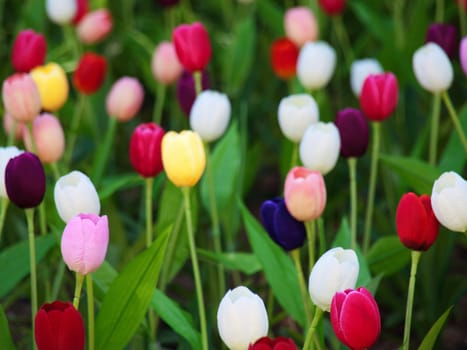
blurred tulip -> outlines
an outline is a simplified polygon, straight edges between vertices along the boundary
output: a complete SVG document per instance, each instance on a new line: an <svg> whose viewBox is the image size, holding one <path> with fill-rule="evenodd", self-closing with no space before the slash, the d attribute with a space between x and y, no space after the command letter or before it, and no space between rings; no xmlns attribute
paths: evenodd
<svg viewBox="0 0 467 350"><path fill-rule="evenodd" d="M45 60L47 45L45 38L41 33L37 33L31 29L27 29L19 32L14 41L11 55L12 65L17 72L28 72L32 69L43 64Z"/></svg>
<svg viewBox="0 0 467 350"><path fill-rule="evenodd" d="M241 286L227 292L220 302L217 313L217 323L219 334L222 340L230 350L244 350L248 349L249 345L267 334L269 326L268 318L264 303L258 295L251 292L247 287Z"/></svg>
<svg viewBox="0 0 467 350"><path fill-rule="evenodd" d="M73 18L72 23L73 25L77 25L81 20L89 11L89 5L88 0L76 0L76 4L77 8L75 15Z"/></svg>
<svg viewBox="0 0 467 350"><path fill-rule="evenodd" d="M46 11L48 16L50 20L56 23L61 25L69 23L74 17L77 11L77 7L76 0L46 0Z"/></svg>
<svg viewBox="0 0 467 350"><path fill-rule="evenodd" d="M270 55L272 68L274 72L279 78L284 79L288 79L293 78L296 74L296 66L298 58L299 50L294 42L287 38L281 38L276 40L272 43L271 48Z"/></svg>
<svg viewBox="0 0 467 350"><path fill-rule="evenodd" d="M23 73L16 73L8 78L3 82L2 91L3 102L5 106L6 111L14 117L16 121L25 123L30 122L39 114L41 107L41 97L38 88L36 84L29 74Z"/></svg>
<svg viewBox="0 0 467 350"><path fill-rule="evenodd" d="M89 214L100 215L100 201L96 190L89 177L80 171L75 170L57 179L54 189L54 200L57 211L61 219L66 223L79 214Z"/></svg>
<svg viewBox="0 0 467 350"><path fill-rule="evenodd" d="M162 139L162 160L164 169L170 181L178 187L190 187L195 186L200 179L205 169L206 161L204 146L199 134L190 130L185 130L178 133L171 131L167 132Z"/></svg>
<svg viewBox="0 0 467 350"><path fill-rule="evenodd" d="M266 231L274 242L287 251L291 251L302 246L306 238L306 231L303 223L292 216L288 210L285 202L283 198L277 198L270 200L266 200L261 207L261 221Z"/></svg>
<svg viewBox="0 0 467 350"><path fill-rule="evenodd" d="M308 42L301 48L298 58L297 65L297 75L300 82L307 90L315 90L320 89L326 86L330 80L334 72L336 64L336 53L333 47L330 46L327 42L322 41Z"/></svg>
<svg viewBox="0 0 467 350"><path fill-rule="evenodd" d="M130 142L129 151L130 161L134 169L143 177L153 177L160 173L163 169L161 149L162 139L164 135L164 130L158 125L152 122L140 124L136 127L131 137Z"/></svg>
<svg viewBox="0 0 467 350"><path fill-rule="evenodd" d="M317 104L312 96L308 94L293 94L281 99L278 109L278 119L280 128L283 134L290 140L296 143L300 142L308 126L319 121L319 112Z"/></svg>
<svg viewBox="0 0 467 350"><path fill-rule="evenodd" d="M113 26L113 19L111 14L109 10L105 9L100 9L87 13L80 21L77 26L77 35L80 41L88 45L97 43L105 39L109 34L112 30Z"/></svg>
<svg viewBox="0 0 467 350"><path fill-rule="evenodd" d="M388 118L395 110L398 100L398 84L397 79L393 73L389 72L388 73L376 74L371 74L366 78L362 88L359 100L362 111L367 118L372 121L382 121Z"/></svg>
<svg viewBox="0 0 467 350"><path fill-rule="evenodd" d="M340 153L344 158L357 157L363 156L366 152L369 141L369 127L366 119L360 110L353 108L345 108L337 113L335 124L339 132L341 143Z"/></svg>
<svg viewBox="0 0 467 350"><path fill-rule="evenodd" d="M327 15L332 16L341 14L344 10L346 6L346 0L319 0L319 4L321 8Z"/></svg>
<svg viewBox="0 0 467 350"><path fill-rule="evenodd" d="M190 111L190 127L199 134L203 141L207 142L211 142L216 140L224 134L230 120L231 112L231 105L227 95L213 90L205 90L198 95Z"/></svg>
<svg viewBox="0 0 467 350"><path fill-rule="evenodd" d="M467 181L455 172L451 171L449 172L444 172L434 183L431 195L431 205L434 213L438 221L445 227L452 231L467 233Z"/></svg>
<svg viewBox="0 0 467 350"><path fill-rule="evenodd" d="M177 86L177 99L182 110L187 116L189 116L193 104L196 98L195 84L194 79L191 73L184 71L178 81ZM207 71L202 71L202 90L209 89L210 85L209 77Z"/></svg>
<svg viewBox="0 0 467 350"><path fill-rule="evenodd" d="M268 337L263 337L259 339L253 344L249 344L248 350L297 350L297 347L294 342L291 338L279 337L272 339Z"/></svg>
<svg viewBox="0 0 467 350"><path fill-rule="evenodd" d="M467 0L457 0L456 2L461 9L465 11L467 11Z"/></svg>
<svg viewBox="0 0 467 350"><path fill-rule="evenodd" d="M34 68L30 73L38 88L43 109L50 112L56 111L64 105L68 97L69 87L66 74L62 67L56 63L48 63L47 65Z"/></svg>
<svg viewBox="0 0 467 350"><path fill-rule="evenodd" d="M183 67L179 61L173 44L171 42L163 41L156 48L152 57L151 66L152 72L156 80L161 83L167 85L174 83L181 75L183 71Z"/></svg>
<svg viewBox="0 0 467 350"><path fill-rule="evenodd" d="M325 175L333 169L337 162L341 146L341 143L338 128L331 122L328 123L320 122L309 124L299 145L299 152L300 158L305 167L312 170L318 171Z"/></svg>
<svg viewBox="0 0 467 350"><path fill-rule="evenodd" d="M286 12L284 16L284 27L286 36L292 41L299 47L301 47L307 42L311 41L315 41L318 37L318 26L317 21L312 11L308 7L302 6L298 7L289 8Z"/></svg>
<svg viewBox="0 0 467 350"><path fill-rule="evenodd" d="M102 85L104 81L107 67L107 62L105 57L100 55L88 52L83 54L78 63L76 69L73 74L73 82L76 89L81 93L90 95L97 91Z"/></svg>
<svg viewBox="0 0 467 350"><path fill-rule="evenodd" d="M354 94L358 99L365 80L370 74L378 74L383 73L383 69L380 64L376 59L369 58L362 59L356 60L351 64L350 73L350 77L351 87Z"/></svg>
<svg viewBox="0 0 467 350"><path fill-rule="evenodd" d="M10 146L8 147L0 147L0 175L2 180L0 182L0 197L4 198L8 198L8 197L5 185L5 173L6 167L10 159L11 159L19 155L25 151L21 150L14 146Z"/></svg>
<svg viewBox="0 0 467 350"><path fill-rule="evenodd" d="M84 350L85 346L85 333L84 322L81 315L70 302L53 301L55 302L43 304L35 316L34 325L34 332L35 340L38 350Z"/></svg>
<svg viewBox="0 0 467 350"><path fill-rule="evenodd" d="M178 0L158 0L158 3L163 6L166 7L171 7L179 4L180 1Z"/></svg>
<svg viewBox="0 0 467 350"><path fill-rule="evenodd" d="M190 25L188 24L183 24L176 27L173 32L172 40L179 60L185 69L192 73L196 71L203 71L210 61L212 52L211 45L208 33L202 23L197 22Z"/></svg>
<svg viewBox="0 0 467 350"><path fill-rule="evenodd" d="M329 250L322 255L315 263L309 277L309 292L313 303L324 311L330 311L331 302L336 293L350 288L354 288L358 277L359 269L359 264L356 253L351 249L344 249L340 247L336 247Z"/></svg>
<svg viewBox="0 0 467 350"><path fill-rule="evenodd" d="M459 49L459 57L462 69L465 75L467 75L467 37L464 37L461 41Z"/></svg>
<svg viewBox="0 0 467 350"><path fill-rule="evenodd" d="M454 57L458 51L458 41L457 30L455 26L450 24L440 23L434 23L429 26L426 35L426 42L433 42L439 45L451 59Z"/></svg>
<svg viewBox="0 0 467 350"><path fill-rule="evenodd" d="M61 251L64 261L70 270L78 273L84 275L94 272L100 267L104 260L106 255L108 245L109 235L108 219L106 215L100 217L94 214L79 214L68 221L63 232L61 240Z"/></svg>
<svg viewBox="0 0 467 350"><path fill-rule="evenodd" d="M413 69L418 82L423 88L433 93L441 92L449 89L453 80L453 69L450 60L442 48L435 43L430 42L416 50L413 56Z"/></svg>
<svg viewBox="0 0 467 350"><path fill-rule="evenodd" d="M379 309L377 304L371 293L366 289L361 287L355 290L349 289L342 292L337 292L332 300L330 315L332 327L338 339L348 347L354 350L362 350L370 348L378 339L381 329L381 321Z"/></svg>
<svg viewBox="0 0 467 350"><path fill-rule="evenodd" d="M106 98L106 107L108 115L116 119L121 122L125 122L133 119L140 109L144 99L144 91L142 85L136 78L128 77L122 77L113 84Z"/></svg>
<svg viewBox="0 0 467 350"><path fill-rule="evenodd" d="M7 164L5 170L5 185L7 194L10 201L20 208L25 209L37 207L42 202L46 188L46 180L44 168L38 157L34 154L29 152L23 152L18 155L10 159Z"/></svg>
<svg viewBox="0 0 467 350"><path fill-rule="evenodd" d="M23 132L26 127L25 123L16 121L16 120L10 113L6 112L4 115L3 120L3 126L5 133L9 136L13 133L15 134L11 136L16 140L18 140L23 137Z"/></svg>

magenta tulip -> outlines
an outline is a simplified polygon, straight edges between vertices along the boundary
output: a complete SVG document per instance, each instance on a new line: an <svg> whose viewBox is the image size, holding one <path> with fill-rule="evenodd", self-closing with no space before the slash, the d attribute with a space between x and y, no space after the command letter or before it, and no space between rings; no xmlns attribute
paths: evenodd
<svg viewBox="0 0 467 350"><path fill-rule="evenodd" d="M398 84L396 76L390 72L377 74L371 74L365 79L359 99L361 108L365 116L372 121L382 121L388 118L395 110L398 100Z"/></svg>
<svg viewBox="0 0 467 350"><path fill-rule="evenodd" d="M19 32L13 44L11 56L13 66L17 72L28 72L35 67L43 65L45 60L47 45L45 38L41 33L37 33L31 29L26 29Z"/></svg>
<svg viewBox="0 0 467 350"><path fill-rule="evenodd" d="M196 22L191 25L183 24L176 27L173 33L173 41L177 55L184 68L190 72L201 71L205 69L211 58L212 51L209 36L203 24Z"/></svg>

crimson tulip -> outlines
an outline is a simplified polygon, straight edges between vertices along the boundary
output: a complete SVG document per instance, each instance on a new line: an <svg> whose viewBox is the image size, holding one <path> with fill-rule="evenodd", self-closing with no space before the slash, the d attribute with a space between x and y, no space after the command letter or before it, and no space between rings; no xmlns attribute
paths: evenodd
<svg viewBox="0 0 467 350"><path fill-rule="evenodd" d="M345 158L354 157L360 157L365 154L369 141L369 130L367 121L360 110L353 108L345 108L337 113L335 124L339 131L341 142L340 154Z"/></svg>
<svg viewBox="0 0 467 350"><path fill-rule="evenodd" d="M253 344L249 344L248 350L297 350L297 347L292 339L284 337L277 337L273 339L267 337L263 337L259 339Z"/></svg>
<svg viewBox="0 0 467 350"><path fill-rule="evenodd" d="M11 55L12 65L17 72L27 72L36 67L44 64L47 47L47 43L44 36L40 33L36 33L33 29L26 29L18 33L13 44Z"/></svg>
<svg viewBox="0 0 467 350"><path fill-rule="evenodd" d="M396 76L390 72L377 74L371 74L365 79L359 99L361 108L365 116L372 121L382 121L388 118L395 110L398 100L398 84Z"/></svg>
<svg viewBox="0 0 467 350"><path fill-rule="evenodd" d="M198 71L203 71L206 67L210 60L212 52L211 45L208 33L203 24L196 22L191 25L185 24L179 25L173 32L173 41L177 55L181 63L185 69L192 73Z"/></svg>
<svg viewBox="0 0 467 350"><path fill-rule="evenodd" d="M430 25L427 31L426 36L426 42L433 42L439 45L451 59L457 54L458 50L458 36L456 27L454 25L443 23L435 23Z"/></svg>
<svg viewBox="0 0 467 350"><path fill-rule="evenodd" d="M85 94L92 94L98 90L102 85L105 78L106 71L107 67L107 62L104 56L92 53L85 53L81 58L75 71L73 75L73 82L77 90Z"/></svg>
<svg viewBox="0 0 467 350"><path fill-rule="evenodd" d="M346 0L319 0L319 4L322 10L327 14L331 16L341 14L345 8L346 6Z"/></svg>
<svg viewBox="0 0 467 350"><path fill-rule="evenodd" d="M273 42L270 53L271 58L271 62L272 68L274 72L279 78L286 79L293 78L296 74L296 67L299 51L299 49L294 42L287 38L281 38Z"/></svg>

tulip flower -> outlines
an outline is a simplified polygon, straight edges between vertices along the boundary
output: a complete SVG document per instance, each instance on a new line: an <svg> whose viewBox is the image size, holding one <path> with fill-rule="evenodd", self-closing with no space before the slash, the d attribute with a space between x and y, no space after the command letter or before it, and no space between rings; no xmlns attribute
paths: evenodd
<svg viewBox="0 0 467 350"><path fill-rule="evenodd" d="M66 74L62 67L56 63L48 63L47 65L34 68L30 73L38 88L43 109L50 112L60 109L65 103L68 97L69 87Z"/></svg>
<svg viewBox="0 0 467 350"><path fill-rule="evenodd" d="M125 122L130 120L135 117L142 105L144 97L144 91L142 85L136 78L128 77L122 77L113 84L106 98L106 106L108 115L116 119L121 122Z"/></svg>
<svg viewBox="0 0 467 350"><path fill-rule="evenodd" d="M456 27L454 25L442 23L435 23L430 25L427 31L426 36L426 42L433 42L437 44L444 50L447 55L451 58L457 53L458 47L458 40Z"/></svg>
<svg viewBox="0 0 467 350"><path fill-rule="evenodd" d="M346 158L363 156L366 152L369 141L369 130L367 121L360 110L352 108L345 108L337 113L335 124L339 132L341 144L340 154Z"/></svg>
<svg viewBox="0 0 467 350"><path fill-rule="evenodd" d="M284 26L286 37L292 41L299 47L301 47L307 42L315 41L318 37L318 30L319 30L317 21L313 13L309 8L303 6L297 7L289 8L286 12L284 16Z"/></svg>
<svg viewBox="0 0 467 350"><path fill-rule="evenodd" d="M437 93L447 90L451 86L453 79L453 70L452 65L448 57L441 47L435 43L429 42L416 51L413 56L413 69L418 82L423 88L433 93Z"/></svg>
<svg viewBox="0 0 467 350"><path fill-rule="evenodd" d="M6 112L4 115L3 120L3 126L6 136L7 134L10 139L18 140L23 137L23 134L26 127L25 123L16 121L15 119L10 113Z"/></svg>
<svg viewBox="0 0 467 350"><path fill-rule="evenodd" d="M249 345L267 334L269 326L268 318L264 303L258 295L251 292L247 287L241 286L227 292L220 302L217 313L217 323L219 334L222 340L230 350L244 350L248 349Z"/></svg>
<svg viewBox="0 0 467 350"><path fill-rule="evenodd" d="M54 199L56 208L59 215L62 220L67 223L73 218L80 214L90 214L99 215L100 211L100 201L96 190L89 177L80 171L75 170L57 179L54 189Z"/></svg>
<svg viewBox="0 0 467 350"><path fill-rule="evenodd" d="M76 4L77 8L75 15L73 18L72 23L73 25L77 25L81 20L89 11L89 5L88 0L76 0Z"/></svg>
<svg viewBox="0 0 467 350"><path fill-rule="evenodd" d="M332 16L341 14L344 10L346 6L346 0L319 0L318 4L321 8L327 15Z"/></svg>
<svg viewBox="0 0 467 350"><path fill-rule="evenodd" d="M45 38L41 33L37 33L31 29L27 29L19 32L14 41L11 55L12 65L17 72L28 72L32 69L43 64L45 60L47 45Z"/></svg>
<svg viewBox="0 0 467 350"><path fill-rule="evenodd" d="M182 110L186 115L190 115L191 108L196 98L195 84L194 79L191 73L184 71L178 81L177 86L177 99ZM203 71L201 76L202 86L202 90L209 89L210 85L209 77L207 71Z"/></svg>
<svg viewBox="0 0 467 350"><path fill-rule="evenodd" d="M304 224L292 216L288 210L285 202L283 198L277 198L270 200L266 200L261 207L261 221L266 231L274 242L287 251L291 251L302 246L306 238L306 233Z"/></svg>
<svg viewBox="0 0 467 350"><path fill-rule="evenodd" d="M299 50L294 42L287 38L280 38L272 43L270 53L271 65L274 72L279 78L284 79L288 79L293 78L296 74L296 66L298 58Z"/></svg>
<svg viewBox="0 0 467 350"><path fill-rule="evenodd" d="M84 322L81 315L70 302L53 301L55 302L43 304L37 313L34 320L35 328L34 334L36 343L38 350L84 350L85 342L85 335Z"/></svg>
<svg viewBox="0 0 467 350"><path fill-rule="evenodd" d="M107 67L107 62L105 57L100 55L88 52L88 53L83 54L79 61L76 69L73 74L73 82L76 89L81 93L89 95L97 91L102 85L104 81Z"/></svg>
<svg viewBox="0 0 467 350"><path fill-rule="evenodd" d="M171 7L176 5L179 4L180 0L158 0L158 2L161 6L166 7Z"/></svg>
<svg viewBox="0 0 467 350"><path fill-rule="evenodd" d="M39 90L34 81L28 74L22 73L17 73L3 81L2 92L3 101L6 111L14 117L17 122L30 122L39 114L41 107L41 99Z"/></svg>
<svg viewBox="0 0 467 350"><path fill-rule="evenodd" d="M459 58L461 65L463 71L466 76L467 74L467 37L464 37L461 41L459 48Z"/></svg>
<svg viewBox="0 0 467 350"><path fill-rule="evenodd" d="M333 47L330 46L327 42L321 41L315 42L307 42L301 49L298 57L297 66L297 75L300 82L307 90L316 90L322 88L328 84L334 72L336 64L336 53Z"/></svg>
<svg viewBox="0 0 467 350"><path fill-rule="evenodd" d="M362 111L367 118L372 121L381 121L387 119L392 114L396 107L398 99L398 84L397 79L393 73L389 72L388 73L376 74L370 74L365 80L361 92L359 100Z"/></svg>
<svg viewBox="0 0 467 350"><path fill-rule="evenodd" d="M46 0L46 11L49 19L56 23L61 25L69 23L74 17L77 11L77 7L76 0Z"/></svg>
<svg viewBox="0 0 467 350"><path fill-rule="evenodd" d="M361 287L355 290L349 289L342 292L337 292L332 300L330 315L332 327L338 339L348 347L354 350L362 350L370 348L376 341L379 336L381 328L381 320L378 306L373 296L367 289Z"/></svg>
<svg viewBox="0 0 467 350"><path fill-rule="evenodd" d="M77 35L79 39L82 43L90 45L98 43L106 38L112 30L113 26L113 21L112 16L109 10L105 9L99 9L88 13L83 17L82 17L77 26Z"/></svg>
<svg viewBox="0 0 467 350"><path fill-rule="evenodd" d="M336 247L329 250L322 255L316 262L310 274L309 281L309 292L313 303L323 311L330 311L331 302L336 293L350 288L354 288L358 277L359 269L359 265L356 253L351 249L344 249L340 247Z"/></svg>
<svg viewBox="0 0 467 350"><path fill-rule="evenodd" d="M143 177L153 177L160 173L163 169L161 149L162 139L164 135L164 130L159 125L152 123L143 123L136 127L131 137L129 151L130 161L134 169Z"/></svg>
<svg viewBox="0 0 467 350"><path fill-rule="evenodd" d="M280 102L278 109L278 119L280 128L283 134L291 141L297 143L301 141L308 126L319 121L319 112L317 104L312 96L308 94L294 94L283 98Z"/></svg>
<svg viewBox="0 0 467 350"><path fill-rule="evenodd" d="M451 171L449 172L445 172L434 182L431 195L431 205L434 213L438 221L445 227L454 232L467 232L467 181L455 172Z"/></svg>
<svg viewBox="0 0 467 350"><path fill-rule="evenodd" d="M208 33L202 23L197 22L190 25L186 24L183 24L176 27L173 32L172 38L178 58L181 63L186 70L192 73L198 71L203 71L209 62L212 54L211 45Z"/></svg>
<svg viewBox="0 0 467 350"><path fill-rule="evenodd" d="M299 145L299 152L300 158L304 166L312 170L318 171L325 175L333 169L337 162L341 146L341 143L338 128L331 122L328 123L318 122L309 125Z"/></svg>
<svg viewBox="0 0 467 350"><path fill-rule="evenodd" d="M183 67L178 59L174 46L171 42L163 41L156 48L153 54L151 62L151 67L154 78L159 82L165 85L171 84L177 81L177 80L181 75L183 71Z"/></svg>
<svg viewBox="0 0 467 350"><path fill-rule="evenodd" d="M249 344L248 350L297 350L297 347L294 342L291 338L279 337L272 339L268 337L263 337L259 339L253 344Z"/></svg>
<svg viewBox="0 0 467 350"><path fill-rule="evenodd" d="M4 180L5 178L5 171L8 163L10 159L14 158L19 155L25 152L21 150L14 146L10 146L8 147L0 147L0 175L1 179L3 179L0 183L0 197L4 198L8 198Z"/></svg>
<svg viewBox="0 0 467 350"><path fill-rule="evenodd" d="M383 73L383 69L380 63L375 59L369 58L362 59L356 60L351 64L350 73L350 78L351 88L355 96L359 98L363 84L366 78L371 74L378 74Z"/></svg>
<svg viewBox="0 0 467 350"><path fill-rule="evenodd" d="M224 134L230 120L231 110L231 105L228 96L219 92L211 90L205 90L198 95L190 111L190 127L199 134L203 141L210 142L215 141Z"/></svg>

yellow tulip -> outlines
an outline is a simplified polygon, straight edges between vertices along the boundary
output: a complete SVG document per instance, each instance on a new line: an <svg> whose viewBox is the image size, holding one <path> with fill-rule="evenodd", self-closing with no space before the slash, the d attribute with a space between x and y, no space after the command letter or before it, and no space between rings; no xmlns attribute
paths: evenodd
<svg viewBox="0 0 467 350"><path fill-rule="evenodd" d="M165 134L162 140L162 160L164 169L169 179L178 187L190 187L195 186L200 179L204 171L206 164L206 158L203 143L198 133L189 130L185 130L179 133L170 131Z"/></svg>
<svg viewBox="0 0 467 350"><path fill-rule="evenodd" d="M68 97L69 90L69 86L66 74L62 67L56 63L50 63L46 65L34 68L30 73L38 88L42 103L42 108L47 111L53 112L61 108L65 103Z"/></svg>

